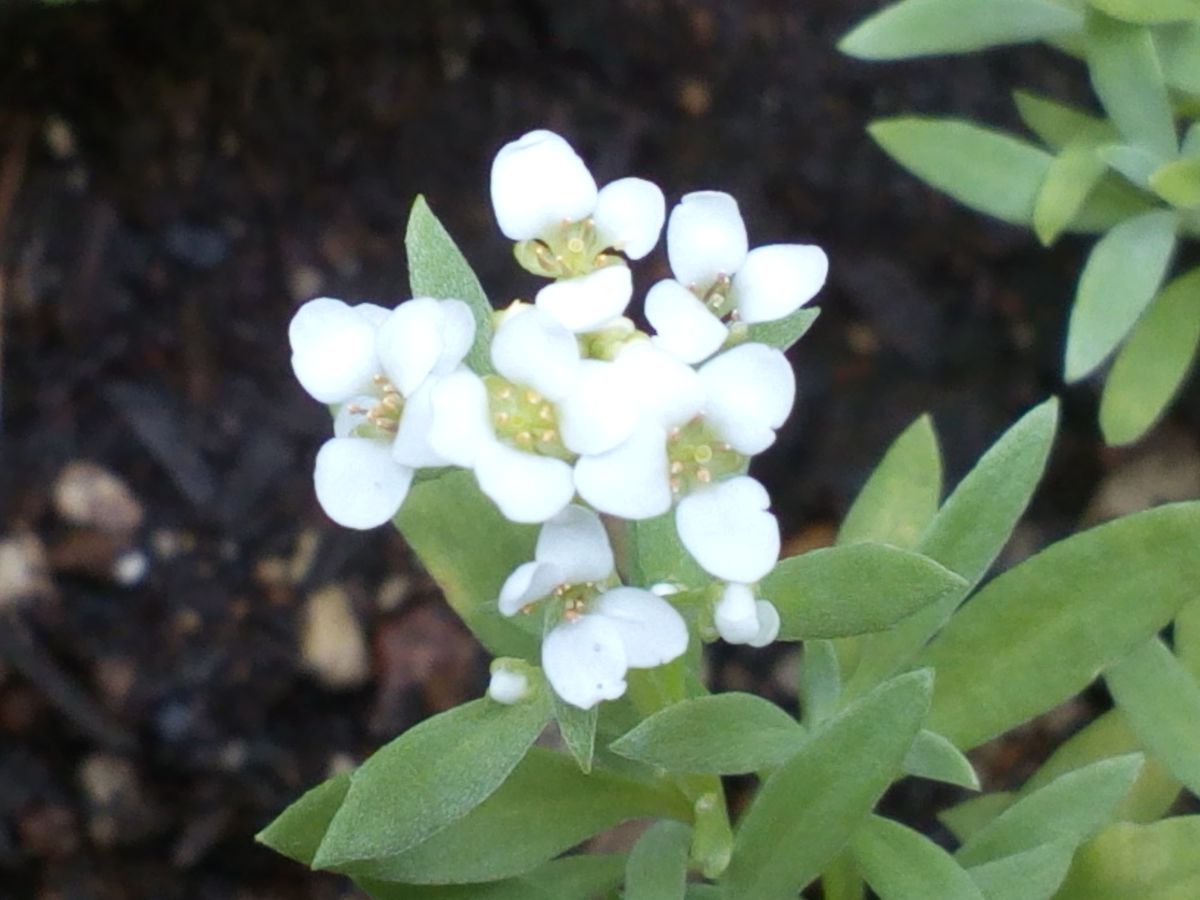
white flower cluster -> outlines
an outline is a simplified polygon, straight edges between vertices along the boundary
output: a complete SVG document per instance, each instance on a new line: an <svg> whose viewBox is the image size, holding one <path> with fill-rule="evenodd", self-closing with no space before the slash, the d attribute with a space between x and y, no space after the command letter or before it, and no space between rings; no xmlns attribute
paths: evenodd
<svg viewBox="0 0 1200 900"><path fill-rule="evenodd" d="M671 512L681 544L720 585L710 612L715 631L727 641L763 646L779 633L778 612L753 588L777 563L781 538L766 490L745 472L750 458L770 446L795 401L794 373L780 349L750 340L748 325L786 318L818 293L827 275L826 255L814 245L772 245L752 249L735 199L711 190L685 195L666 221L668 259L674 276L652 286L643 310L654 334L643 333L626 315L634 290L628 264L653 250L667 217L662 191L649 181L629 177L598 188L588 168L563 138L537 130L502 148L492 166L491 197L498 222L524 268L550 280L528 304L518 301L496 313L489 371L475 371L464 362L476 334L471 309L460 300L412 299L391 310L321 298L298 310L289 332L297 378L314 399L336 406L333 437L318 452L314 477L318 500L332 519L350 528L375 528L398 512L417 468L455 466L472 470L480 488L512 522L544 523L534 560L513 571L498 598L502 614L515 615L553 597L555 625L543 641L542 669L559 696L582 709L623 694L626 669L657 666L682 655L688 644L688 628L672 603L644 588L620 585L602 519L644 520ZM510 675L494 696L514 697Z"/></svg>

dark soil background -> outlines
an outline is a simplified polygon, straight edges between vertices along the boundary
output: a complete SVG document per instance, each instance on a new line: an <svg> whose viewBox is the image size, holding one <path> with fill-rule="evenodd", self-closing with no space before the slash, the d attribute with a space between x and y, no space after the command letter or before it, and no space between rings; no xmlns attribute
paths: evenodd
<svg viewBox="0 0 1200 900"><path fill-rule="evenodd" d="M425 193L500 302L529 291L492 219L486 192L490 157L503 142L541 125L568 135L603 182L629 173L655 178L672 199L693 188L727 188L741 200L754 243L801 239L825 245L834 265L820 321L793 354L801 395L792 422L760 464L794 548L824 543L885 444L923 410L934 413L953 479L1024 409L1062 387L1057 376L1067 301L1087 243L1070 240L1046 252L1030 236L962 209L902 173L863 134L872 117L915 110L1015 124L1008 93L1015 85L1086 99L1085 81L1073 63L1040 48L902 65L869 65L839 56L834 42L878 0L653 0L598 3L317 0L110 1L49 6L0 0L0 287L3 382L0 553L0 900L352 897L341 881L314 876L252 844L252 835L305 788L428 714L480 693L486 663L394 534L340 531L321 516L309 472L329 419L292 381L284 329L294 308L316 294L394 304L407 296L402 234L413 196ZM1092 387L1067 393L1065 422L1046 485L1008 554L1010 562L1091 519L1200 491L1194 435L1200 411L1193 395L1141 449L1114 454L1098 443ZM1089 711L1077 704L978 757L991 786L1018 779ZM794 655L785 651L719 656L716 677L793 703ZM889 809L930 827L932 805L955 797L920 784L894 792ZM646 283L666 273L662 251L641 271Z"/></svg>

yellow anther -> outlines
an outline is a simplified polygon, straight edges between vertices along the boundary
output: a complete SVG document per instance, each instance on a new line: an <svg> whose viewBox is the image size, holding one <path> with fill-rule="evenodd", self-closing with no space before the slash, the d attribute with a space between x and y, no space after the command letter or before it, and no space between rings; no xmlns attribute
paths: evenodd
<svg viewBox="0 0 1200 900"><path fill-rule="evenodd" d="M498 399L507 400L512 397L512 388L508 386L503 386L497 393Z"/></svg>
<svg viewBox="0 0 1200 900"><path fill-rule="evenodd" d="M541 420L550 421L554 419L554 410L548 405L543 405L538 412L538 416Z"/></svg>
<svg viewBox="0 0 1200 900"><path fill-rule="evenodd" d="M541 441L544 443L550 443L554 441L557 436L556 430L548 429L541 432Z"/></svg>
<svg viewBox="0 0 1200 900"><path fill-rule="evenodd" d="M684 466L682 462L678 461L675 461L671 463L669 471L671 475L680 475L684 470Z"/></svg>
<svg viewBox="0 0 1200 900"><path fill-rule="evenodd" d="M682 488L682 481L678 478L671 478L669 481L670 488L673 493L678 494Z"/></svg>
<svg viewBox="0 0 1200 900"><path fill-rule="evenodd" d="M525 401L531 405L537 405L543 403L543 398L537 391L530 389L525 393Z"/></svg>
<svg viewBox="0 0 1200 900"><path fill-rule="evenodd" d="M519 444L526 446L531 446L533 442L533 435L528 431L523 431L514 436L514 440Z"/></svg>
<svg viewBox="0 0 1200 900"><path fill-rule="evenodd" d="M497 425L504 425L510 419L510 415L506 412L499 412L494 415L494 420Z"/></svg>
<svg viewBox="0 0 1200 900"><path fill-rule="evenodd" d="M706 468L699 468L696 473L696 477L699 482L706 484L711 482L712 478L711 472Z"/></svg>

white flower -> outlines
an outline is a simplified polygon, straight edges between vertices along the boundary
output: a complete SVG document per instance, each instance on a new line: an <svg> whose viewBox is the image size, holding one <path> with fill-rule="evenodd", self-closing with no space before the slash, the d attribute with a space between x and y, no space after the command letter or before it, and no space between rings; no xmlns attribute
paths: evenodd
<svg viewBox="0 0 1200 900"><path fill-rule="evenodd" d="M664 279L651 287L645 299L645 316L656 332L653 340L655 344L684 362L694 364L702 361L717 351L727 340L729 331L726 325L716 316L689 290L676 280Z"/></svg>
<svg viewBox="0 0 1200 900"><path fill-rule="evenodd" d="M530 691L529 679L526 673L507 664L505 660L496 660L492 665L487 693L488 697L498 703L505 705L514 705L527 697Z"/></svg>
<svg viewBox="0 0 1200 900"><path fill-rule="evenodd" d="M381 311L386 317L387 311L368 303L352 307L340 300L329 298L317 298L306 303L295 313L289 325L288 336L292 351L291 362L298 381L313 398L323 403L340 403L369 389L373 378L380 370L375 348Z"/></svg>
<svg viewBox="0 0 1200 900"><path fill-rule="evenodd" d="M498 602L502 614L509 616L547 596L559 585L603 582L614 572L614 558L604 526L596 514L582 506L570 505L544 525L540 531L533 561L521 564L509 575L501 589Z"/></svg>
<svg viewBox="0 0 1200 900"><path fill-rule="evenodd" d="M714 623L718 633L726 642L734 644L745 644L755 647L762 647L774 641L778 635L780 624L779 612L770 602L756 598L754 592L748 585L730 582L726 585L721 596L714 609Z"/></svg>
<svg viewBox="0 0 1200 900"><path fill-rule="evenodd" d="M748 476L738 476L697 491L683 498L676 507L675 520L678 535L683 545L705 571L722 580L746 584L757 582L773 569L779 557L781 541L777 519L769 511L770 497L760 482Z"/></svg>
<svg viewBox="0 0 1200 900"><path fill-rule="evenodd" d="M537 307L550 313L563 325L574 333L584 333L597 330L624 313L632 297L633 290L632 277L628 266L616 264L598 269L588 274L556 281L540 289L534 299Z"/></svg>
<svg viewBox="0 0 1200 900"><path fill-rule="evenodd" d="M760 453L775 441L775 430L782 425L791 411L795 398L795 377L792 369L782 351L759 343L744 343L715 357L700 368L699 374L705 390L704 416L717 434L740 453L751 456Z"/></svg>

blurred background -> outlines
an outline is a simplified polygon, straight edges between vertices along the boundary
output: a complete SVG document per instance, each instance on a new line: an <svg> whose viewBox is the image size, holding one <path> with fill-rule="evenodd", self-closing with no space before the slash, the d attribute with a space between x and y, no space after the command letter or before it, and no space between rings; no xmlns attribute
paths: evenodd
<svg viewBox="0 0 1200 900"><path fill-rule="evenodd" d="M538 126L564 133L604 181L634 173L659 182L672 202L686 191L718 187L739 197L754 244L797 240L824 245L833 261L818 323L791 355L800 382L796 414L760 465L793 550L828 543L856 490L892 438L921 411L933 412L953 481L1021 411L1062 387L1057 377L1067 304L1086 244L1069 240L1046 252L1025 232L975 216L903 174L864 135L870 118L907 111L965 115L1015 127L1008 90L1020 86L1090 103L1083 72L1042 47L943 61L871 66L838 55L835 41L878 0L618 0L602 4L517 0L97 0L49 4L0 0L0 442L0 900L339 898L354 896L340 880L315 876L253 844L252 835L309 785L362 757L421 717L479 695L487 663L394 533L341 531L320 514L309 473L329 418L292 380L285 325L300 302L321 294L393 305L408 296L402 235L413 196L423 192L473 262L495 303L530 294L533 281L518 270L493 222L486 193L489 161L500 144ZM1006 565L1086 522L1200 492L1195 391L1138 449L1105 451L1096 432L1093 388L1067 391L1065 420L1046 483L1006 555ZM990 787L1017 782L1104 697L1076 702L976 756ZM714 654L713 681L794 703L795 650ZM924 783L899 787L886 802L925 828L953 792ZM661 248L639 271L643 287L668 273Z"/></svg>

